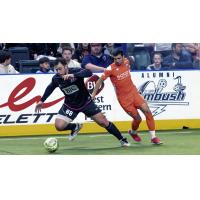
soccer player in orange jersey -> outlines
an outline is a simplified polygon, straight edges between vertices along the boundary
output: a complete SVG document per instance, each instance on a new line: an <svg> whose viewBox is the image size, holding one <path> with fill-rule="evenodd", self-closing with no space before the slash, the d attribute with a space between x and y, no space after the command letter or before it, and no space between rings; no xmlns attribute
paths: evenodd
<svg viewBox="0 0 200 200"><path fill-rule="evenodd" d="M132 81L131 78L129 61L125 58L124 57L123 51L119 49L118 49L113 52L114 59L114 63L113 63L107 68L106 68L104 72L100 78L97 82L94 90L92 94L92 98L94 99L98 90L103 82L105 80L109 77L115 89L117 98L120 104L125 111L133 118L132 125L132 129L128 131L128 132L135 141L140 142L141 140L140 136L138 135L137 130L142 120L140 115L138 111L138 109L142 111L144 114L146 118L146 122L148 127L151 138L151 142L154 144L162 144L162 143L158 137L156 137L155 132L155 122L152 114L148 106L146 101L144 99L139 93L136 87Z"/></svg>

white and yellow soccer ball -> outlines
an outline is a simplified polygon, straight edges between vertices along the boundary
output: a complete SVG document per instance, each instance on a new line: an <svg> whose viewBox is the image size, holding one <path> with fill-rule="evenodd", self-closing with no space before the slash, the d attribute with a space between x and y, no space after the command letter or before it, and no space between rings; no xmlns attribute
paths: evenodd
<svg viewBox="0 0 200 200"><path fill-rule="evenodd" d="M56 138L50 137L52 138L47 138L44 142L43 144L46 150L51 153L55 152L58 148L59 146L58 140Z"/></svg>

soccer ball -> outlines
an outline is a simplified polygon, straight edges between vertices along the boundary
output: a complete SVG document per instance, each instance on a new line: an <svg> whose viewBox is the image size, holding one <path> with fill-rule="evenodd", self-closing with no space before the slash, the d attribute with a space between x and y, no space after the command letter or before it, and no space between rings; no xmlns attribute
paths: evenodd
<svg viewBox="0 0 200 200"><path fill-rule="evenodd" d="M58 140L55 138L47 138L44 142L43 144L46 150L51 153L55 152L58 148L59 146Z"/></svg>

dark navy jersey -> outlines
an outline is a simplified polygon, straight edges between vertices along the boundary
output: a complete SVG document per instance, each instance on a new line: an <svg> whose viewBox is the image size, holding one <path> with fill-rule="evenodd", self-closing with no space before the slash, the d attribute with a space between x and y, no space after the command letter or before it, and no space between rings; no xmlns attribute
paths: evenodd
<svg viewBox="0 0 200 200"><path fill-rule="evenodd" d="M103 54L99 57L95 56L91 54L87 55L83 58L82 65L81 63L82 68L86 68L84 67L89 63L94 64L94 65L106 68L111 64L113 63L113 61L111 57L109 55Z"/></svg>
<svg viewBox="0 0 200 200"><path fill-rule="evenodd" d="M45 91L43 97L42 95L41 101L44 102L51 94L54 90L55 88L59 87L60 89L63 93L65 97L65 104L70 107L76 109L81 109L85 105L91 101L91 97L84 83L84 77L90 77L92 74L92 72L86 69L78 68L70 68L68 74L74 74L74 77L76 77L72 80L64 80L61 76L57 74L52 77L52 81L47 87Z"/></svg>

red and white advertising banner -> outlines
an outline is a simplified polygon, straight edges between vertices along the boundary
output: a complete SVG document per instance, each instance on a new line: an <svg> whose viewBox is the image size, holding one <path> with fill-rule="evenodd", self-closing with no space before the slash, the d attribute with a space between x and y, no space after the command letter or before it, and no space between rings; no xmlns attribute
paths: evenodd
<svg viewBox="0 0 200 200"><path fill-rule="evenodd" d="M200 94L200 71L196 70L197 71L167 71L153 72L149 71L137 72L131 72L132 78L133 81L141 93L148 102L151 109L156 119L160 120L175 119L200 119L200 108L199 104ZM41 124L54 123L56 115L62 105L64 97L62 92L57 88L45 102L43 111L38 114L34 112L36 102L38 102L43 94L47 86L51 81L53 74L32 74L28 75L0 75L0 125L10 125ZM96 104L101 108L109 120L114 121L128 121L132 119L123 111L118 102L112 85L110 80L106 80L104 88L98 95L95 100ZM85 117L81 112L75 121L84 122L90 121L90 119ZM94 84L90 83L87 89L93 89ZM102 74L98 74L99 77Z"/></svg>

